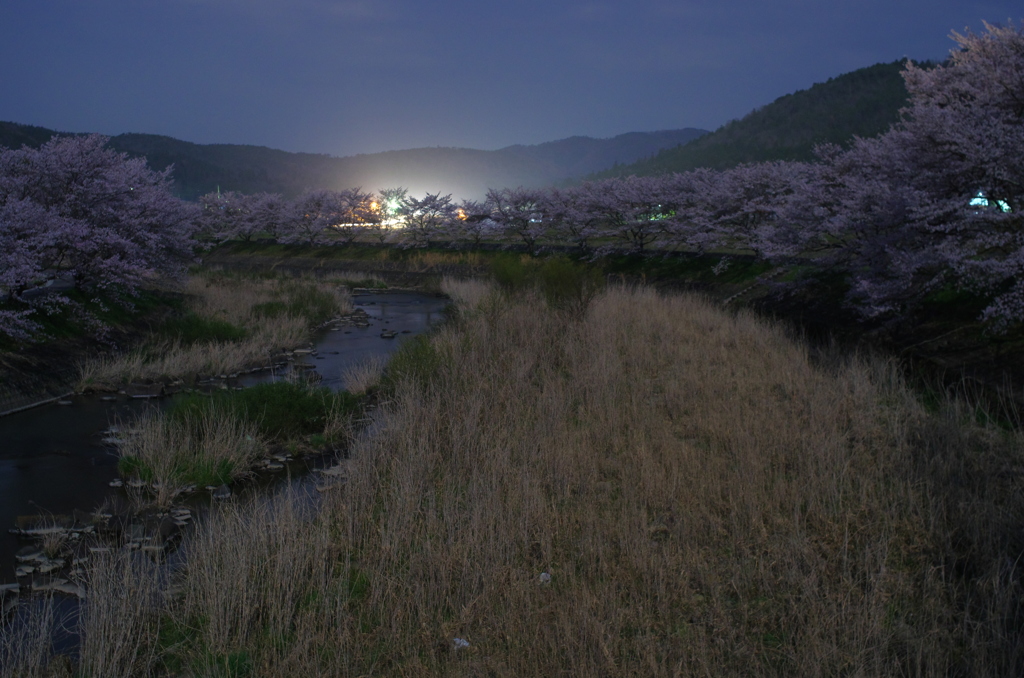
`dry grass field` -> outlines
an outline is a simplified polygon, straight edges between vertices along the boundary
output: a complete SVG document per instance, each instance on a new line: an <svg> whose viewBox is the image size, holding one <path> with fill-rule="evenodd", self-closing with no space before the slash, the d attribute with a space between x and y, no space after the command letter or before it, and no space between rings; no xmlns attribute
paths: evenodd
<svg viewBox="0 0 1024 678"><path fill-rule="evenodd" d="M90 666L117 667L111 675L280 676L690 676L885 676L1018 675L1024 667L1020 570L1024 441L1019 433L978 424L975 410L957 401L926 409L890 363L853 357L811 361L806 346L747 314L728 315L692 296L663 297L647 289L611 289L597 296L585 310L550 310L539 297L468 294L458 319L424 341L412 342L388 366L377 426L352 447L346 483L325 494L318 507L289 493L226 509L200 527L185 544L188 559L171 584L181 595L154 599L149 615L140 617L131 594L119 598L127 608L83 617L106 635L87 627ZM128 650L120 640L135 629L151 630ZM103 663L104 642L116 656Z"/></svg>

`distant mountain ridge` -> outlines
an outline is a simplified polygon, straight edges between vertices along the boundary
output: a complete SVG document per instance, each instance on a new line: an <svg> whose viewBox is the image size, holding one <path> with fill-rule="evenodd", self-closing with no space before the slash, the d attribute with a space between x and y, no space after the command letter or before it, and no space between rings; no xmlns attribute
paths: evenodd
<svg viewBox="0 0 1024 678"><path fill-rule="evenodd" d="M627 133L606 140L580 136L534 145L516 145L493 151L456 148L424 148L342 157L305 153L293 153L259 146L192 143L164 136L145 134L123 134L111 138L109 146L130 155L146 157L151 168L162 169L173 164L176 193L190 200L214 190L234 190L246 193L265 191L292 197L309 188L343 189L358 186L370 191L393 186L406 186L414 195L429 192L455 193L456 197L481 198L487 189L519 186L540 187L591 174L619 163L630 163L708 133L704 130L690 129ZM39 146L58 132L40 127L0 121L0 147Z"/></svg>
<svg viewBox="0 0 1024 678"><path fill-rule="evenodd" d="M292 197L309 188L343 189L358 186L371 191L390 186L406 186L414 195L429 192L455 193L456 197L481 197L487 189L520 186L539 187L576 180L687 171L699 167L722 169L746 162L773 160L811 160L815 146L822 143L847 144L854 136L871 137L884 132L899 119L899 111L908 100L901 74L904 60L862 68L784 96L712 132L691 128L654 132L633 132L602 140L579 136L533 145L515 145L492 151L458 148L422 148L343 157L282 151L258 146L191 143L164 136L144 134L123 134L111 138L110 146L131 155L147 157L150 166L158 170L173 164L176 193L189 200L216 189L246 192L276 192ZM40 145L57 132L42 127L0 122L0 146Z"/></svg>
<svg viewBox="0 0 1024 678"><path fill-rule="evenodd" d="M814 146L823 143L845 144L855 136L872 137L884 132L899 119L899 110L906 104L908 95L900 74L905 64L902 60L858 69L777 99L772 103L756 109L741 119L732 121L713 132L681 146L660 151L652 157L595 174L589 178L636 175L640 176L687 171L700 167L724 169L743 163L776 160L812 160Z"/></svg>

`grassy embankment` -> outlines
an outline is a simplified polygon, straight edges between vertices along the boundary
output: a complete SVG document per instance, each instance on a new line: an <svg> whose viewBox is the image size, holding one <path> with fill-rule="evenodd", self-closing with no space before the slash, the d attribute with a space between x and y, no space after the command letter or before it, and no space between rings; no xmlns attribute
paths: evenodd
<svg viewBox="0 0 1024 678"><path fill-rule="evenodd" d="M154 585L129 558L93 570L101 586L111 567L122 567L125 589L87 605L80 671L85 675L145 675L164 670L181 675L1013 675L1022 670L1020 556L1022 439L1019 433L977 425L972 407L952 401L926 409L890 364L850 356L812 365L805 347L750 315L729 316L695 298L616 288L590 299L589 285L577 296L491 296L431 337L409 342L387 368L380 426L352 447L347 481L317 508L287 494L222 511L190 537L189 560L175 583L179 597L140 597Z"/></svg>

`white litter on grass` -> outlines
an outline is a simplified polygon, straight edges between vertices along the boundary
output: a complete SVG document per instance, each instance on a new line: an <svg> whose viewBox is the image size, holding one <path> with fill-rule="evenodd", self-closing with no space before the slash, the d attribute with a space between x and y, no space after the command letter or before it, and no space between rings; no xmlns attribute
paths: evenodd
<svg viewBox="0 0 1024 678"><path fill-rule="evenodd" d="M539 577L541 585L545 585L550 584L551 580L551 575L547 572L542 572Z"/></svg>
<svg viewBox="0 0 1024 678"><path fill-rule="evenodd" d="M453 641L453 649L456 651L470 647L470 643L464 639L456 637Z"/></svg>

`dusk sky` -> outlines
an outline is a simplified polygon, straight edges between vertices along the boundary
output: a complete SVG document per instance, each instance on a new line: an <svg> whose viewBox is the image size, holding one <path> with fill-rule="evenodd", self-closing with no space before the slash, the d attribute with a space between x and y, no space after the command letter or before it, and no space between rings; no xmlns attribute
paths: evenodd
<svg viewBox="0 0 1024 678"><path fill-rule="evenodd" d="M860 67L901 58L942 59L951 48L950 31L983 30L983 22L1018 22L1024 14L1020 0L706 0L591 2L558 0L505 2L374 0L5 0L0 6L0 119L75 132L163 134L198 143L234 143L339 155L428 146L452 146L493 149L516 143L532 144L576 135L607 137L627 132L694 127L712 129L780 96Z"/></svg>

